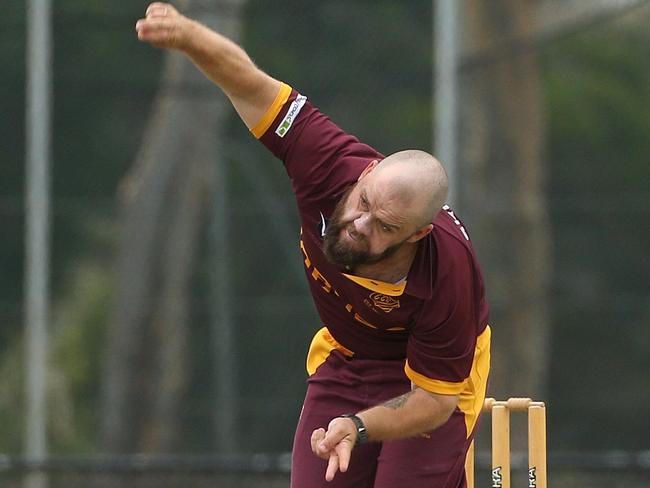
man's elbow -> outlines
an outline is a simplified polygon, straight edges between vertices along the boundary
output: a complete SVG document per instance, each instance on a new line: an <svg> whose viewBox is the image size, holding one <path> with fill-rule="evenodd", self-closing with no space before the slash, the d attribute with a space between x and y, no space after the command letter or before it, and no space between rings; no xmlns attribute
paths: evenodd
<svg viewBox="0 0 650 488"><path fill-rule="evenodd" d="M430 392L420 389L423 394L427 396L428 402L430 402L430 407L429 411L431 412L430 418L431 430L435 429L447 422L457 407L459 400L459 395L446 395Z"/></svg>
<svg viewBox="0 0 650 488"><path fill-rule="evenodd" d="M458 405L459 397L458 395L443 395L435 394L439 406L440 416L442 420L441 425L447 422L455 410Z"/></svg>

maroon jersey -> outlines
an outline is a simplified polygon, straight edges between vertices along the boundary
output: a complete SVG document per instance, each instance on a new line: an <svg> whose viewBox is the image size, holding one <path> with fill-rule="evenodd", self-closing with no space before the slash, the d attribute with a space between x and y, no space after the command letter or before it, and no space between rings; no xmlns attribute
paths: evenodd
<svg viewBox="0 0 650 488"><path fill-rule="evenodd" d="M300 244L311 293L325 328L316 335L308 361L308 370L320 365L319 350L324 345L324 355L335 347L350 356L377 359L406 359L405 370L408 377L420 387L438 393L460 394L473 368L478 337L487 329L488 311L481 272L467 233L461 222L447 206L434 218L432 232L419 241L416 256L405 280L397 284L381 282L347 274L326 259L322 247L328 219L340 198L371 161L384 159L382 154L343 131L296 91L283 84L279 95L265 116L252 131L273 154L283 161L295 194L302 227Z"/></svg>

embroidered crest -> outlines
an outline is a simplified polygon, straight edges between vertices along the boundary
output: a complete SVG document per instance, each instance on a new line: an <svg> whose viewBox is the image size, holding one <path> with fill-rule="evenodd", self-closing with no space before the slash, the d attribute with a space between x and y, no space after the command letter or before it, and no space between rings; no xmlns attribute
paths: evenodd
<svg viewBox="0 0 650 488"><path fill-rule="evenodd" d="M389 313L393 310L400 307L400 301L390 296L379 293L372 293L369 297L375 307L381 310L386 313Z"/></svg>

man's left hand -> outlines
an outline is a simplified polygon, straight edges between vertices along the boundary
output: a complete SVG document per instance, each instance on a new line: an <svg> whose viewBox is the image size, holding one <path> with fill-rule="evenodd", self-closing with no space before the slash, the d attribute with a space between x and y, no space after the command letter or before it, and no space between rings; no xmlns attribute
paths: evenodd
<svg viewBox="0 0 650 488"><path fill-rule="evenodd" d="M313 453L319 457L328 460L328 464L325 476L326 481L332 481L337 471L346 472L348 468L352 449L356 443L357 431L356 427L353 421L347 418L336 417L330 422L326 431L322 428L314 430L311 437L311 445Z"/></svg>

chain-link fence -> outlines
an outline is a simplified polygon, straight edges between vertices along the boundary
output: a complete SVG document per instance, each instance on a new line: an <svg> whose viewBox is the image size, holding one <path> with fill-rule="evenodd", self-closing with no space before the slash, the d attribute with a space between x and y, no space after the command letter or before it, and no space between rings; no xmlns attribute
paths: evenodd
<svg viewBox="0 0 650 488"><path fill-rule="evenodd" d="M48 385L50 450L57 455L104 452L108 428L104 420L112 407L106 396L108 344L118 293L118 256L145 236L145 226L127 233L128 198L145 186L147 165L138 165L149 128L160 122L160 101L215 105L218 114L208 127L196 111L170 122L170 127L215 133L207 145L218 160L185 195L200 194L189 277L181 293L188 314L176 329L181 345L170 361L157 354L171 344L155 315L161 302L152 299L136 338L138 347L122 384L129 408L116 417L123 432L123 452L184 452L243 456L224 464L216 458L166 458L80 459L61 457L37 468L48 474L51 488L84 486L287 486L289 469L286 456L255 456L253 452L288 452L305 388L304 356L311 335L320 325L304 283L298 240L299 225L285 171L248 133L217 91L190 78L178 83L165 78L170 58L136 42L132 26L148 3L60 0L54 7L52 319ZM481 93L461 91L460 108L471 115L457 142L470 155L462 161L459 205L484 265L489 296L493 300L495 340L513 348L511 356L526 364L527 335L507 336L507 312L540 295L544 300L541 341L545 368L503 367L499 380L514 389L500 396L527 395L514 376L522 370L531 370L549 407L549 461L552 486L642 486L649 476L643 455L595 458L585 467L585 450L641 450L649 448L642 421L650 415L650 384L646 370L650 338L650 297L647 284L650 202L648 87L650 47L648 2L573 2L565 12L556 2L529 2L545 6L531 20L530 37L519 38L507 2L466 2L465 11L477 15L493 4L489 21L514 35L493 43L469 43L459 69L463 85L479 86ZM433 1L354 1L221 1L180 3L189 13L224 22L263 69L297 87L344 128L387 154L407 147L432 148ZM0 22L0 58L4 64L0 104L3 141L0 151L0 217L4 236L0 246L0 452L19 454L23 447L23 207L25 15L22 2L9 2ZM163 205L183 193L182 172L175 166L164 182L156 229L151 230L154 266L147 287L154 289L171 269L164 256L171 230L186 222ZM530 237L549 242L540 267L545 273L537 295L524 295L518 304L509 293L526 287L537 278L501 272L508 255L517 256L516 268L527 270L530 249L517 244ZM10 459L0 465L0 486L14 486L36 466ZM507 195L536 178L537 200L485 198L484 189ZM152 415L161 392L175 391L173 415L161 422ZM541 121L533 144L517 144L530 113ZM533 165L525 166L511 146L540 149ZM516 112L532 89L538 112ZM547 226L532 235L530 218L545 213ZM521 53L534 53L528 72L516 63ZM169 383L160 378L160 364L175 371ZM532 73L538 77L524 91L517 83ZM556 456L559 451L581 452L584 456ZM491 72L503 62L516 68ZM491 141L474 136L490 129ZM136 271L121 281L128 284L139 276ZM476 486L485 482L486 460ZM121 297L128 306L134 294Z"/></svg>
<svg viewBox="0 0 650 488"><path fill-rule="evenodd" d="M49 488L178 488L190 486L194 487L253 488L277 488L289 486L290 472L290 453L282 455L259 454L250 456L215 457L211 456L164 456L160 457L136 456L81 458L61 458L42 463L30 463L15 459L3 459L0 465L0 483L9 488L20 486L28 475L40 475L47 479ZM549 459L549 486L560 488L571 488L587 486L598 488L645 488L650 474L650 452L619 452L592 453L552 453ZM476 459L476 486L491 486L490 460L488 452L478 452ZM526 460L523 455L515 453L512 458L512 486L527 486Z"/></svg>

